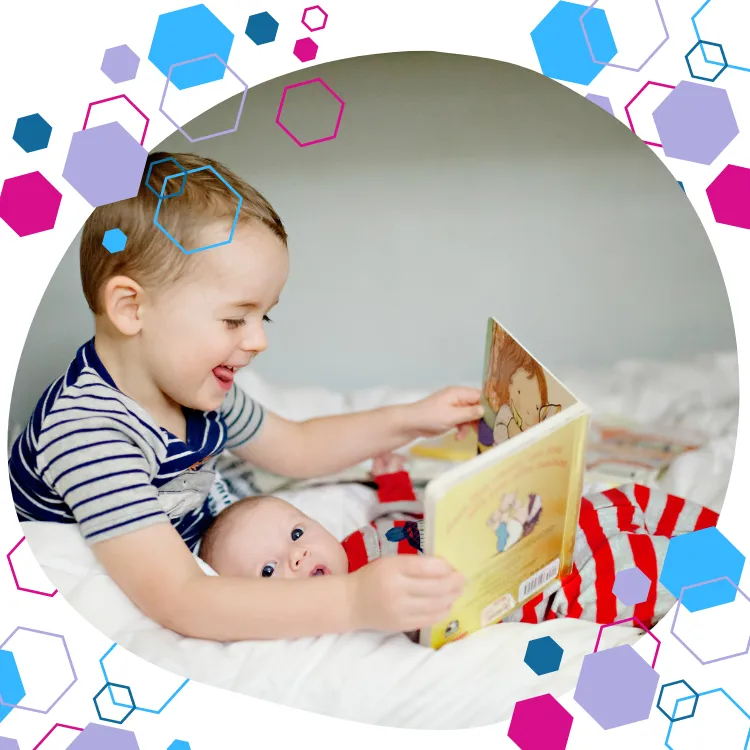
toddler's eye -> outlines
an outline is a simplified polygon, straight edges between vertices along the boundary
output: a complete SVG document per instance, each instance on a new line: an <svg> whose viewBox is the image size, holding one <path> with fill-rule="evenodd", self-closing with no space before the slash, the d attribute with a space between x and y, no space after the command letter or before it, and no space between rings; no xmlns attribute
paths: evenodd
<svg viewBox="0 0 750 750"><path fill-rule="evenodd" d="M292 541L296 541L302 536L304 532L302 528L297 527L292 530L291 535Z"/></svg>
<svg viewBox="0 0 750 750"><path fill-rule="evenodd" d="M263 316L263 321L265 322L272 323L273 321L266 315Z"/></svg>
<svg viewBox="0 0 750 750"><path fill-rule="evenodd" d="M275 563L267 563L263 568L261 572L261 577L271 577L274 573L276 565Z"/></svg>
<svg viewBox="0 0 750 750"><path fill-rule="evenodd" d="M237 319L226 319L223 321L229 329L235 329L246 324L245 318L239 318Z"/></svg>

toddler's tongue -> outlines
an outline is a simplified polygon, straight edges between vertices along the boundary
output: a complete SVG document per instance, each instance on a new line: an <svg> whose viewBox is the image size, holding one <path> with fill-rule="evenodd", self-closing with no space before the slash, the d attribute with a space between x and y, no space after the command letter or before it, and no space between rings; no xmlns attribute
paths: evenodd
<svg viewBox="0 0 750 750"><path fill-rule="evenodd" d="M219 366L214 368L212 372L224 387L229 388L233 382L234 374L232 370L225 366Z"/></svg>

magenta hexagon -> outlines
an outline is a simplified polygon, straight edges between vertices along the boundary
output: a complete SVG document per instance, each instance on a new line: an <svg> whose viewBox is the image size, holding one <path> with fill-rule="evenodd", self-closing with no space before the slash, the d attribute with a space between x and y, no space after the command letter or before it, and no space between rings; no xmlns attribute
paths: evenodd
<svg viewBox="0 0 750 750"><path fill-rule="evenodd" d="M322 30L327 26L328 15L324 9L319 5L316 5L305 8L302 19L302 24L311 32ZM315 26L311 26L308 22L308 14L312 14L314 12L318 12L314 15L318 14L322 15L322 24Z"/></svg>
<svg viewBox="0 0 750 750"><path fill-rule="evenodd" d="M750 169L734 165L727 165L709 186L706 191L715 219L719 223L744 229L750 229Z"/></svg>
<svg viewBox="0 0 750 750"><path fill-rule="evenodd" d="M283 90L275 122L299 147L304 147L330 140L335 139L338 134L345 106L344 100L329 86L320 78L316 78L310 80L288 85ZM339 112L331 135L308 141L301 141L282 121L283 110L287 96L290 90L314 84L320 84L339 104Z"/></svg>
<svg viewBox="0 0 750 750"><path fill-rule="evenodd" d="M0 193L0 216L18 236L23 237L52 229L55 225L61 201L62 195L39 171L5 179Z"/></svg>
<svg viewBox="0 0 750 750"><path fill-rule="evenodd" d="M545 694L517 702L515 705L507 736L522 750L565 750L574 718L549 694Z"/></svg>
<svg viewBox="0 0 750 750"><path fill-rule="evenodd" d="M649 717L660 675L628 644L588 654L584 659L573 698L603 729L611 729L644 720Z"/></svg>
<svg viewBox="0 0 750 750"><path fill-rule="evenodd" d="M740 132L726 91L716 87L691 81L681 81L654 111L653 117L665 154L670 157L706 165L710 165Z"/></svg>
<svg viewBox="0 0 750 750"><path fill-rule="evenodd" d="M301 62L305 63L315 59L318 49L318 45L309 37L297 40L294 47L293 53Z"/></svg>
<svg viewBox="0 0 750 750"><path fill-rule="evenodd" d="M74 133L62 175L91 205L95 207L131 198L138 193L148 153L119 122L112 122Z"/></svg>

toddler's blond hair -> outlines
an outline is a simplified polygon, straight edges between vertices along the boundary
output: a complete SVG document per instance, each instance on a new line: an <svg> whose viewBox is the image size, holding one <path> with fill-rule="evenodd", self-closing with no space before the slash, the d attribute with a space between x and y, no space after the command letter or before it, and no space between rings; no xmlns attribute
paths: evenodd
<svg viewBox="0 0 750 750"><path fill-rule="evenodd" d="M242 196L238 225L245 222L255 222L264 225L286 244L287 234L280 218L268 201L256 190L224 166L213 160L191 154L158 152L149 155L139 192L135 197L96 208L84 225L80 250L80 268L83 293L93 314L102 314L101 290L110 278L120 275L130 277L145 288L152 288L171 283L180 278L201 253L193 255L183 253L153 222L159 198L144 182L149 168L153 163L149 183L158 194L168 176L182 173L175 160L187 171L210 166ZM196 249L199 231L208 224L218 221L226 221L226 237L217 238L216 243L228 238L237 207L237 198L209 168L188 175L181 195L163 200L159 213L159 223L187 250ZM126 247L122 252L111 253L101 244L106 231L118 227L127 237ZM167 181L164 194L178 193L183 178L176 176Z"/></svg>

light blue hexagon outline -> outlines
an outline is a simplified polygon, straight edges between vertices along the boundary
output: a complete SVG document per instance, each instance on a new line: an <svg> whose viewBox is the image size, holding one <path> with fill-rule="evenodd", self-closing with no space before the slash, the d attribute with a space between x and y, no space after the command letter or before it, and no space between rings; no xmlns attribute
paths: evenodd
<svg viewBox="0 0 750 750"><path fill-rule="evenodd" d="M691 18L692 25L695 32L696 38L700 43L701 37L697 24L697 17L709 4L712 0L706 0ZM705 50L701 45L701 50L705 63L720 66L723 64L708 59ZM745 72L750 72L750 68L729 64L727 64L727 68L738 70Z"/></svg>
<svg viewBox="0 0 750 750"><path fill-rule="evenodd" d="M750 715L722 688L717 688L697 694L696 702L702 697L720 692L750 721ZM668 731L664 743L668 750L679 750L679 748L672 747L669 743L672 729L677 722L670 720ZM735 750L747 750L750 745L750 728L744 744L741 748L732 749ZM692 700L694 696L687 696L677 700L675 704L675 710L680 701Z"/></svg>
<svg viewBox="0 0 750 750"><path fill-rule="evenodd" d="M132 692L129 686L117 683L112 683L108 681L94 697L93 701L100 721L104 721L109 723L121 725L125 722L136 709L135 702ZM103 715L98 705L98 698L108 689L113 704L117 706L130 709L121 720L107 718ZM113 698L112 687L122 688L126 690L131 700L131 704L127 705L116 703Z"/></svg>
<svg viewBox="0 0 750 750"><path fill-rule="evenodd" d="M184 254L188 255L226 245L232 242L240 214L240 210L243 200L241 195L218 173L214 167L210 165L199 167L186 171L187 175L208 169L237 197L238 203L234 218L228 239L211 245L208 245L191 250L186 250L158 221L158 217L163 200L168 197L163 194L169 179L183 176L184 172L166 176L161 187L160 195L154 217L153 222Z"/></svg>
<svg viewBox="0 0 750 750"><path fill-rule="evenodd" d="M139 706L135 704L135 699L133 699L134 706L133 710L158 715L164 710L189 682L188 678L182 683L159 709L153 709ZM105 668L104 663L105 660L117 646L118 644L114 643L100 659L99 661L106 683L111 684ZM119 703L115 700L114 695L110 686L109 690L110 698L113 704L119 707L126 708L131 708L128 705Z"/></svg>

